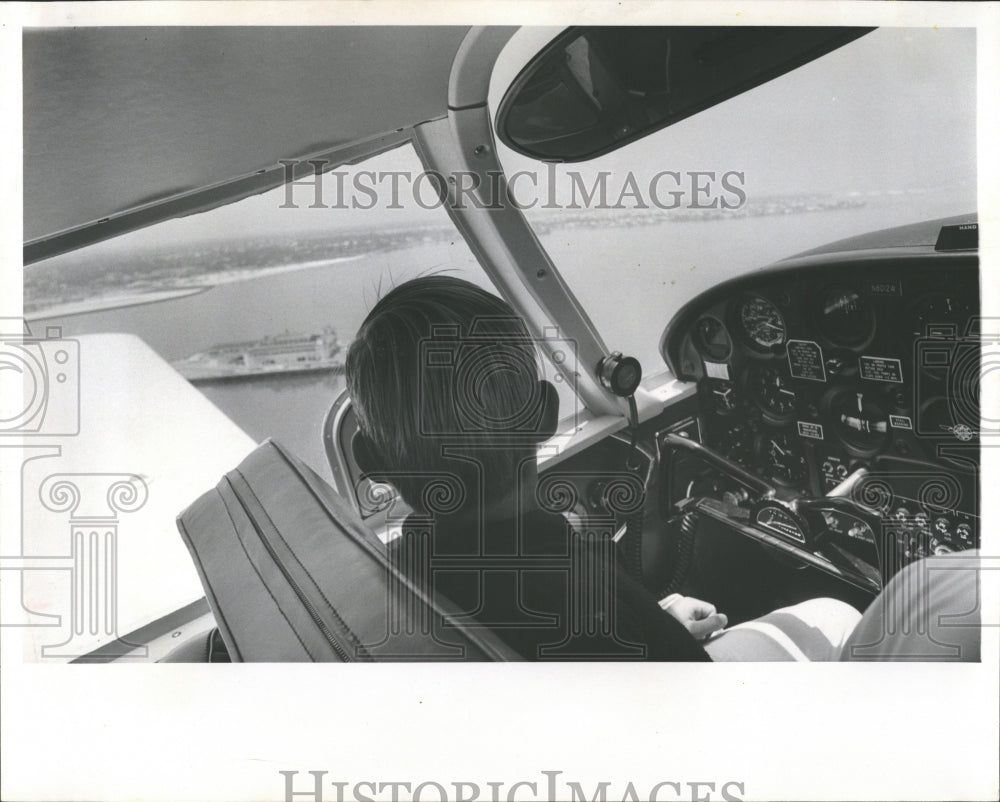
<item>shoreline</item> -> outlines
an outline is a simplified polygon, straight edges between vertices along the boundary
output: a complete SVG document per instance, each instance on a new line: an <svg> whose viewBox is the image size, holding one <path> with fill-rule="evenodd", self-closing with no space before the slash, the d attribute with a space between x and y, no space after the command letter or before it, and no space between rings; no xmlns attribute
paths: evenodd
<svg viewBox="0 0 1000 802"><path fill-rule="evenodd" d="M24 314L24 320L28 323L46 319L70 317L92 313L145 305L197 295L212 289L213 284L194 287L158 290L130 295L107 296L89 301L68 302L33 312Z"/></svg>
<svg viewBox="0 0 1000 802"><path fill-rule="evenodd" d="M24 314L24 321L29 322L47 319L69 317L155 303L197 295L222 285L287 273L333 266L361 259L362 254L325 259L254 269L233 269L204 276L202 284L197 277L187 286L154 290L139 293L111 295L84 301L67 302Z"/></svg>
<svg viewBox="0 0 1000 802"><path fill-rule="evenodd" d="M252 372L189 377L185 377L188 382L194 386L217 385L228 385L253 382L273 378L283 378L291 376L305 376L319 374L345 375L342 363L341 365L316 366L299 367L294 366L281 369ZM173 367L177 368L177 363L171 363Z"/></svg>

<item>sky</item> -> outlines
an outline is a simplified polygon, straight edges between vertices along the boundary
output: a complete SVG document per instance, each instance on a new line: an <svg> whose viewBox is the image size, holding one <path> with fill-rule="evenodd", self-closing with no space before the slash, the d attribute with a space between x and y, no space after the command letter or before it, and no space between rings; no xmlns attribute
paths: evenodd
<svg viewBox="0 0 1000 802"><path fill-rule="evenodd" d="M565 170L577 171L585 179L604 169L617 176L634 171L642 187L656 171L740 171L749 198L791 193L841 194L917 190L975 200L975 31L971 29L889 28L878 30L799 69L610 154L585 163L559 166L560 186L567 186ZM167 222L80 251L73 259L151 246L260 233L313 233L347 228L447 222L443 209L424 210L412 202L405 182L401 196L410 209L388 209L390 192L381 192L377 207L367 210L308 208L314 193L308 186L293 190L298 209L284 208L285 187L202 214ZM515 39L498 61L491 90L491 107L496 109L506 87L537 46L554 31ZM422 172L417 156L408 144L353 167L341 168L349 177L362 170ZM500 145L498 155L507 173L546 168ZM329 204L338 196L333 177L326 177L323 200ZM531 51L517 44L527 38Z"/></svg>
<svg viewBox="0 0 1000 802"><path fill-rule="evenodd" d="M970 29L880 29L783 76L596 160L566 168L584 172L604 169L617 172L640 169L649 174L658 170L736 170L745 172L752 192L763 195L808 191L842 193L873 188L896 189L937 188L975 180L975 118L976 110L975 31ZM505 149L502 156L507 171L528 169L532 161Z"/></svg>

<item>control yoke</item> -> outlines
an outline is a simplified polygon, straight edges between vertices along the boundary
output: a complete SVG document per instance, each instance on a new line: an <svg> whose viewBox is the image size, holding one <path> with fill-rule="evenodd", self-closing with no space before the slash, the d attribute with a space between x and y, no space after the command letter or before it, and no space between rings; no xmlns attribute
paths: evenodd
<svg viewBox="0 0 1000 802"><path fill-rule="evenodd" d="M886 535L879 512L855 500L854 492L868 474L867 468L859 468L846 478L825 497L779 499L775 487L709 448L688 438L670 433L662 441L664 447L685 451L696 456L713 468L746 488L745 496L750 508L733 502L733 494L725 494L722 499L706 497L685 499L677 506L684 513L694 511L725 525L729 529L789 555L799 561L839 577L864 589L878 592L884 584L888 568Z"/></svg>

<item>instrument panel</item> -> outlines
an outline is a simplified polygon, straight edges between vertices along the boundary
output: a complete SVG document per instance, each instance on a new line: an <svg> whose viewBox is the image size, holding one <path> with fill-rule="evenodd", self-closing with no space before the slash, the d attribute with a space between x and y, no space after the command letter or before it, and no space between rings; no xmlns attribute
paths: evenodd
<svg viewBox="0 0 1000 802"><path fill-rule="evenodd" d="M984 337L980 323L978 262L974 254L893 257L882 254L848 261L794 263L727 282L707 292L684 307L668 325L660 349L678 377L696 382L702 431L706 446L773 484L785 498L824 496L861 467L884 480L892 498L879 508L884 517L900 521L912 553L967 548L977 542L980 359ZM942 477L960 490L950 507L921 500L921 488L894 489L916 477L919 482Z"/></svg>

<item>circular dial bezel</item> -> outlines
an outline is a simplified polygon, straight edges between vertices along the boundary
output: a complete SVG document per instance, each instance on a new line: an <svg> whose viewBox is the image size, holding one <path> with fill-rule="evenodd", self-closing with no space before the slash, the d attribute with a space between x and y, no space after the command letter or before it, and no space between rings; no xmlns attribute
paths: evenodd
<svg viewBox="0 0 1000 802"><path fill-rule="evenodd" d="M708 380L703 387L707 403L710 407L712 412L721 416L731 416L738 412L741 406L740 397L734 382L721 380Z"/></svg>
<svg viewBox="0 0 1000 802"><path fill-rule="evenodd" d="M732 353L732 340L726 327L722 321L714 315L707 314L701 316L695 323L693 338L696 349L704 357L716 362L720 362L729 358ZM721 332L725 341L724 349L719 343L709 342L703 330L705 325L717 326L716 332Z"/></svg>
<svg viewBox="0 0 1000 802"><path fill-rule="evenodd" d="M922 295L908 307L909 320L908 331L915 337L925 337L929 334L928 327L954 327L955 334L960 337L966 334L964 330L968 323L970 313L967 306L956 294L945 291L934 291Z"/></svg>
<svg viewBox="0 0 1000 802"><path fill-rule="evenodd" d="M765 353L786 343L788 338L787 322L777 304L764 296L757 294L746 294L741 297L736 305L735 314L741 335L749 347L759 352ZM778 333L767 336L762 333L762 329Z"/></svg>
<svg viewBox="0 0 1000 802"><path fill-rule="evenodd" d="M862 292L847 284L834 283L826 286L819 293L815 308L818 329L827 342L834 346L851 349L862 347L871 340L875 330L875 316L871 304ZM857 330L852 333L838 332L834 326L841 326L845 323L831 324L829 320L830 314L836 311L836 303L848 295L854 295L861 319L857 321Z"/></svg>
<svg viewBox="0 0 1000 802"><path fill-rule="evenodd" d="M887 404L879 397L876 391L857 387L841 387L829 396L828 407L834 432L845 448L852 454L862 456L871 456L884 449L890 440L891 429ZM861 410L857 408L858 396L861 396Z"/></svg>
<svg viewBox="0 0 1000 802"><path fill-rule="evenodd" d="M735 421L727 421L725 428L721 428L713 435L712 445L729 459L743 467L750 468L754 460L755 446L755 434L745 422L737 420Z"/></svg>
<svg viewBox="0 0 1000 802"><path fill-rule="evenodd" d="M763 474L769 479L789 487L799 487L807 484L809 473L808 463L801 444L787 431L765 432L761 437L757 447L758 460Z"/></svg>
<svg viewBox="0 0 1000 802"><path fill-rule="evenodd" d="M753 365L747 375L747 391L754 402L766 416L774 420L783 421L789 420L795 413L797 398L790 379L776 364Z"/></svg>
<svg viewBox="0 0 1000 802"><path fill-rule="evenodd" d="M965 444L978 440L980 432L978 426L974 426L967 416L954 413L963 411L962 407L956 405L954 400L940 394L929 398L920 405L917 424L921 438L929 441L927 444L931 453L937 455L937 446L942 442L952 442Z"/></svg>

